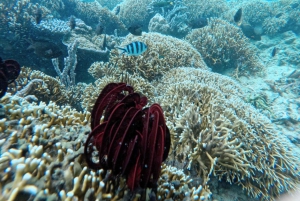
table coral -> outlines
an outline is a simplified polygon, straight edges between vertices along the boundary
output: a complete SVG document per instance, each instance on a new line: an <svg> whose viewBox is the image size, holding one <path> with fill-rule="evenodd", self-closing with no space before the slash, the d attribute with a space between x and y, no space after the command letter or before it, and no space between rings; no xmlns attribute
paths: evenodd
<svg viewBox="0 0 300 201"><path fill-rule="evenodd" d="M221 19L211 18L208 22L208 26L198 29L193 30L185 39L192 44L201 54L203 58L207 65L217 72L223 72L228 69L233 68L237 71L236 76L242 75L246 75L250 73L261 73L263 70L263 66L260 62L256 54L254 47L251 46L247 38L243 34L241 30L235 26Z"/></svg>
<svg viewBox="0 0 300 201"><path fill-rule="evenodd" d="M243 95L238 86L228 78L209 72L200 69L184 68L178 68L170 71L163 79L162 84L159 85L159 94L165 94L158 99L164 109L168 125L173 134L174 149L170 157L188 167L189 171L197 173L204 180L202 184L207 184L210 176L214 175L231 183L235 183L240 185L246 190L248 194L254 197L258 197L264 200L273 200L282 192L294 189L300 184L299 179L300 173L298 169L300 158L293 153L294 146L284 136L280 136L268 118L261 114L253 107L242 99Z"/></svg>

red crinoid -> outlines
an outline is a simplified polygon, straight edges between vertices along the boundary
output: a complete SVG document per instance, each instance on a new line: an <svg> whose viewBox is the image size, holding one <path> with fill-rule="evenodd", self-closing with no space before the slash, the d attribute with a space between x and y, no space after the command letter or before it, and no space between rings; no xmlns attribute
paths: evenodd
<svg viewBox="0 0 300 201"><path fill-rule="evenodd" d="M19 63L14 60L5 60L4 63L0 57L0 99L5 94L7 90L8 84L12 83L18 76L20 73L20 67Z"/></svg>
<svg viewBox="0 0 300 201"><path fill-rule="evenodd" d="M142 109L147 103L147 97L141 97L138 93L134 93L133 88L123 83L110 83L101 92L96 102L92 111L91 122L92 131L89 135L85 145L85 155L88 166L94 169L110 169L114 175L122 175L126 177L128 186L132 191L137 187L145 188L148 187L155 187L161 171L161 163L167 158L170 147L170 134L166 125L162 109L158 104L154 104L147 108Z"/></svg>

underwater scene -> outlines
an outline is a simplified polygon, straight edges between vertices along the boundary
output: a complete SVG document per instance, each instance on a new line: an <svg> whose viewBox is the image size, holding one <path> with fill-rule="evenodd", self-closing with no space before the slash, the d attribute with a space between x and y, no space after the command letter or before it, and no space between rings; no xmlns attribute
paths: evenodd
<svg viewBox="0 0 300 201"><path fill-rule="evenodd" d="M260 201L300 201L300 0L106 0L0 0L0 201Z"/></svg>

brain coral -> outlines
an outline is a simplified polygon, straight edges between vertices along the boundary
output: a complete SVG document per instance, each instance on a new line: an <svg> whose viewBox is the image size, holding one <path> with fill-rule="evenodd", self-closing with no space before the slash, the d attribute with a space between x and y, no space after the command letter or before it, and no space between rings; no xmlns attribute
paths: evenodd
<svg viewBox="0 0 300 201"><path fill-rule="evenodd" d="M208 66L212 68L216 72L222 72L227 69L232 68L236 69L238 75L259 72L261 72L263 68L262 64L259 61L254 49L250 44L248 39L244 36L241 30L237 27L221 19L211 18L208 23L208 26L198 29L194 29L191 33L187 35L186 40L192 44L201 54L204 60Z"/></svg>
<svg viewBox="0 0 300 201"><path fill-rule="evenodd" d="M176 161L187 167L192 172L196 172L200 177L204 179L203 184L207 182L210 176L214 175L230 183L234 183L240 185L253 197L259 197L263 200L273 200L281 193L288 190L296 188L300 183L299 179L300 173L298 169L300 157L293 153L293 145L287 140L285 136L280 136L268 118L261 114L253 107L242 100L243 92L234 81L221 75L199 69L187 68L177 68L169 71L158 86L159 100L164 110L170 130L173 135L173 151L168 159Z"/></svg>

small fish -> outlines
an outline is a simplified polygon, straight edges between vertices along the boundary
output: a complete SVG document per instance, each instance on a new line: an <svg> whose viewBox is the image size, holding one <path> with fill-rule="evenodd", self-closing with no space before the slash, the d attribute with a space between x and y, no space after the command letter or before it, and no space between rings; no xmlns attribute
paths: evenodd
<svg viewBox="0 0 300 201"><path fill-rule="evenodd" d="M96 0L80 0L81 2L88 3L94 2Z"/></svg>
<svg viewBox="0 0 300 201"><path fill-rule="evenodd" d="M102 46L102 50L106 50L107 44L106 39L106 35L105 33L103 40Z"/></svg>
<svg viewBox="0 0 300 201"><path fill-rule="evenodd" d="M278 13L278 14L274 16L277 18L278 18L282 16L284 14L282 13Z"/></svg>
<svg viewBox="0 0 300 201"><path fill-rule="evenodd" d="M275 47L274 47L271 53L271 56L274 57L275 56L277 52L277 48Z"/></svg>
<svg viewBox="0 0 300 201"><path fill-rule="evenodd" d="M115 47L117 48L121 50L122 50L121 54L125 53L129 56L136 56L140 55L146 51L147 49L147 45L145 43L138 41L134 41L136 42L133 42L127 45L123 48L119 47Z"/></svg>
<svg viewBox="0 0 300 201"><path fill-rule="evenodd" d="M76 20L75 16L72 15L69 20L69 25L71 29L71 30L75 29L76 25Z"/></svg>
<svg viewBox="0 0 300 201"><path fill-rule="evenodd" d="M241 25L242 17L242 8L240 8L236 13L234 16L234 20L238 25L239 27Z"/></svg>
<svg viewBox="0 0 300 201"><path fill-rule="evenodd" d="M35 18L35 20L36 24L40 24L40 23L42 19L42 10L38 7L35 12L34 14Z"/></svg>
<svg viewBox="0 0 300 201"><path fill-rule="evenodd" d="M154 7L158 7L160 8L163 7L172 6L175 4L171 1L162 1L160 2L156 2L152 3L153 8Z"/></svg>
<svg viewBox="0 0 300 201"><path fill-rule="evenodd" d="M34 50L34 53L39 56L44 58L49 59L56 58L62 56L63 54L62 50L59 47L59 46L54 43L47 41L42 40L38 41L32 41L31 39L30 43L31 43L27 50Z"/></svg>
<svg viewBox="0 0 300 201"><path fill-rule="evenodd" d="M114 10L115 15L118 15L120 11L120 5L119 6L118 4Z"/></svg>
<svg viewBox="0 0 300 201"><path fill-rule="evenodd" d="M261 35L256 34L254 29L251 25L247 24L241 24L241 28L244 35L249 38L253 40L260 41L261 39Z"/></svg>
<svg viewBox="0 0 300 201"><path fill-rule="evenodd" d="M298 7L299 5L299 3L295 3L297 2L290 4L291 8L293 8L293 9Z"/></svg>
<svg viewBox="0 0 300 201"><path fill-rule="evenodd" d="M188 22L188 24L192 29L201 28L202 28L208 25L208 23L207 18L203 17L196 17L198 18L190 19L192 20Z"/></svg>
<svg viewBox="0 0 300 201"><path fill-rule="evenodd" d="M132 24L129 28L128 26L128 31L132 34L137 36L141 36L142 34L142 25L138 24Z"/></svg>
<svg viewBox="0 0 300 201"><path fill-rule="evenodd" d="M99 22L96 27L96 30L95 31L97 35L101 35L103 32L105 28L103 24L100 22Z"/></svg>

